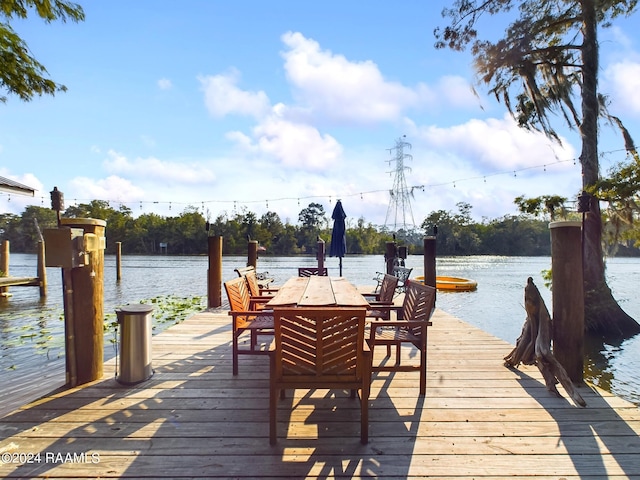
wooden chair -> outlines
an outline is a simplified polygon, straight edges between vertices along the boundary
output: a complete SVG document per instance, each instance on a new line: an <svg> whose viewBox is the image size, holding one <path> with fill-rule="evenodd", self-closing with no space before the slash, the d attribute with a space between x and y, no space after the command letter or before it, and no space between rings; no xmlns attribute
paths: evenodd
<svg viewBox="0 0 640 480"><path fill-rule="evenodd" d="M258 335L273 335L274 329L273 311L269 310L256 310L251 308L250 296L245 278L240 277L224 283L230 306L229 316L232 315L232 349L233 375L238 375L238 356L241 354L267 354L269 350L261 350L257 348L258 340ZM246 331L250 331L250 344L248 349L239 349L239 337Z"/></svg>
<svg viewBox="0 0 640 480"><path fill-rule="evenodd" d="M405 283L408 281L413 268L409 268L401 266L394 266L392 270L392 275L398 278L398 283L396 287L396 292L400 293L405 291ZM374 292L377 292L381 288L385 273L381 272L376 272L376 277L373 279L377 281L377 285Z"/></svg>
<svg viewBox="0 0 640 480"><path fill-rule="evenodd" d="M269 286L275 279L268 277L268 272L257 272L253 265L247 265L249 266L236 268L234 270L240 278L244 276L250 272L254 272L256 276L257 281L260 288L265 289L269 288Z"/></svg>
<svg viewBox="0 0 640 480"><path fill-rule="evenodd" d="M264 308L264 304L272 298L272 294L279 290L276 288L262 288L259 286L255 271L248 271L244 276L245 281L246 281L250 297L250 310L260 310Z"/></svg>
<svg viewBox="0 0 640 480"><path fill-rule="evenodd" d="M270 442L273 446L277 441L277 422L276 418L278 395L283 398L285 389L351 389L351 398L355 398L356 390L360 390L361 424L361 443L368 444L368 402L370 390L372 357L364 337L365 308L334 307L328 308L290 308L274 309L275 343L272 347L270 361Z"/></svg>
<svg viewBox="0 0 640 480"><path fill-rule="evenodd" d="M367 313L367 317L370 317L387 320L390 318L390 308L377 308L380 307L387 307L394 304L393 303L395 292L399 279L396 277L385 273L378 293L363 295L367 300L372 308Z"/></svg>
<svg viewBox="0 0 640 480"><path fill-rule="evenodd" d="M405 297L401 307L392 306L388 307L380 306L379 309L396 310L398 319L394 320L372 320L370 326L369 345L373 353L377 345L387 345L387 357L391 357L391 347L396 346L396 356L394 365L381 364L373 366L371 370L392 372L401 371L420 371L420 395L425 395L426 389L427 343L427 328L432 325L430 318L435 308L436 288L414 281L407 281ZM419 350L419 364L401 365L401 348L402 344L410 344Z"/></svg>
<svg viewBox="0 0 640 480"><path fill-rule="evenodd" d="M299 267L298 270L298 277L323 276L328 276L328 270L326 266L321 269L317 267Z"/></svg>

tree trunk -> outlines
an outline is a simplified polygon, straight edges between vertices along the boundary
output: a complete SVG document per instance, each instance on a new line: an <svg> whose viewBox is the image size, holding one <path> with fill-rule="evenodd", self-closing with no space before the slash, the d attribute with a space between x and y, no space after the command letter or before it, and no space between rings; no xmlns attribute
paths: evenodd
<svg viewBox="0 0 640 480"><path fill-rule="evenodd" d="M558 397L562 397L555 386L559 381L577 405L584 407L586 403L574 386L566 370L555 357L551 350L552 334L552 322L547 308L540 294L531 277L529 277L525 289L525 306L527 317L521 334L516 343L516 347L504 358L506 367L516 367L521 363L527 365L535 364L543 376L548 391Z"/></svg>
<svg viewBox="0 0 640 480"><path fill-rule="evenodd" d="M632 318L624 312L613 297L609 288L606 284L602 244L602 229L600 205L597 199L592 197L589 210L585 216L584 227L583 257L585 300L585 327L588 332L621 336L627 337L640 332L640 325ZM581 0L583 14L582 79L582 123L580 127L582 150L580 157L582 168L584 189L595 184L599 178L598 143L598 118L599 106L597 94L598 58L596 0Z"/></svg>

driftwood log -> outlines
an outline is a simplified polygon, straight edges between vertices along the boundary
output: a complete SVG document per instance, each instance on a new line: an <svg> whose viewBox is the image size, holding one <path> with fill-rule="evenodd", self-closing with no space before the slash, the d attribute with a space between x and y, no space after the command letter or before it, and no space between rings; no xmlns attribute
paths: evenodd
<svg viewBox="0 0 640 480"><path fill-rule="evenodd" d="M561 396L556 387L557 383L561 383L568 394L576 404L585 407L586 403L574 386L565 369L554 356L551 350L552 330L552 321L547 308L533 279L529 276L525 290L525 308L527 315L520 337L517 339L515 348L504 358L505 366L516 368L519 364L530 365L536 365L544 377L547 390L557 396Z"/></svg>

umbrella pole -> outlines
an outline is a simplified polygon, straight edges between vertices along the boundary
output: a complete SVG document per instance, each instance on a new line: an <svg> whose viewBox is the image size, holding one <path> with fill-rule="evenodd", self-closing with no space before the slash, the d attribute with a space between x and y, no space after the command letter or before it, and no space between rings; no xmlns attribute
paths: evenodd
<svg viewBox="0 0 640 480"><path fill-rule="evenodd" d="M342 257L339 257L339 276L342 276Z"/></svg>

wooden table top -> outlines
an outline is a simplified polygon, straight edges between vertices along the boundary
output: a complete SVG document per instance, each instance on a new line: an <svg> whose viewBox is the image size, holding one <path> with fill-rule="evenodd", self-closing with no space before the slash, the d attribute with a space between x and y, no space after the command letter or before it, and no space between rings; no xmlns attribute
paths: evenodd
<svg viewBox="0 0 640 480"><path fill-rule="evenodd" d="M275 308L283 306L320 307L328 306L361 307L369 307L368 303L356 287L343 277L312 276L310 277L293 277L286 281L270 301L266 303L266 308Z"/></svg>

